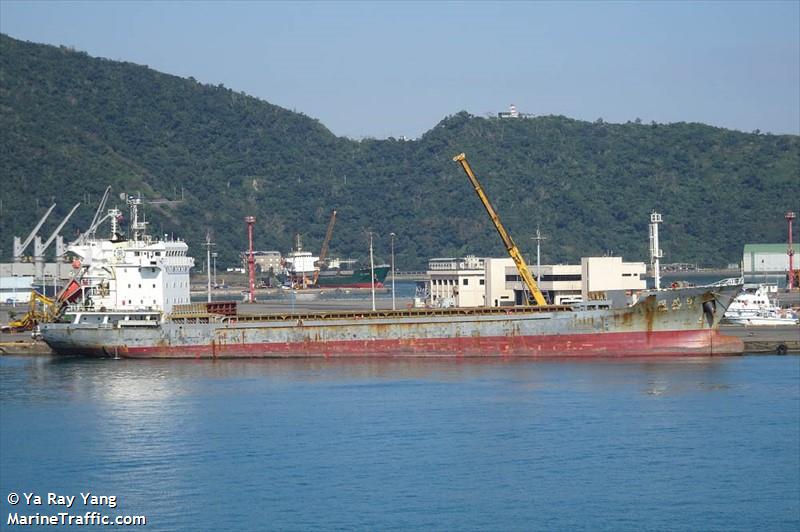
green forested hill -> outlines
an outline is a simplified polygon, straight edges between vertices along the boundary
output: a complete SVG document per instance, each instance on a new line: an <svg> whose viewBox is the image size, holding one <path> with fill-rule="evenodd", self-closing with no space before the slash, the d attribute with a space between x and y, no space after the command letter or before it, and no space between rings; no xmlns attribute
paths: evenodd
<svg viewBox="0 0 800 532"><path fill-rule="evenodd" d="M95 58L63 48L28 43L0 35L0 247L3 258L10 257L12 235L26 236L53 200L59 204L54 219L65 214L77 200L86 202L73 218L65 235L87 226L105 186L112 185L115 194L141 192L146 199L181 199L182 203L149 207L152 232L185 236L198 259L206 230L211 232L221 254L220 264L231 263L247 241L243 217L255 214L257 248L289 251L294 233L302 233L307 249L319 249L331 209L340 211L331 247L333 254L363 258L369 229L375 232L378 257L388 262L390 232L395 232L398 268L421 268L431 256L504 255L502 244L453 156L464 150L512 235L528 255L534 248L529 240L538 223L549 238L542 247L545 261L573 261L582 256L611 252L631 260L646 260L648 215L654 208L663 214L662 243L667 262L689 261L715 265L738 261L745 242L782 241L785 237L784 210L797 208L800 177L800 137L743 133L697 124L588 123L554 115L525 119L486 119L462 113L447 118L417 140L353 140L337 137L317 121L235 91L156 72L147 67Z"/></svg>

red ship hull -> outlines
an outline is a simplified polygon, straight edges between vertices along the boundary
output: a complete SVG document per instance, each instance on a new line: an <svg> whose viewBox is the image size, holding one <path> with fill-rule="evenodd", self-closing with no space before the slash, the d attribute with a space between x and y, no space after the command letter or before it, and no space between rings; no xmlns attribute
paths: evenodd
<svg viewBox="0 0 800 532"><path fill-rule="evenodd" d="M740 355L745 347L741 339L720 334L717 330L700 331L676 331L538 336L508 338L498 337L387 340L287 343L252 343L220 345L120 347L116 355L133 358L270 358L319 357L380 357L403 356L432 357L540 357L544 358L565 357L648 357Z"/></svg>

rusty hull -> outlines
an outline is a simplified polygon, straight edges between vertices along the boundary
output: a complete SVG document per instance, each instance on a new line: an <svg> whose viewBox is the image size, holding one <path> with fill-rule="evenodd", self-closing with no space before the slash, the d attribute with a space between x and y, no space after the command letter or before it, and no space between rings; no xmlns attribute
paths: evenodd
<svg viewBox="0 0 800 532"><path fill-rule="evenodd" d="M418 310L221 317L217 320L195 317L176 318L151 328L113 327L102 328L68 324L50 324L42 329L43 337L57 353L101 356L185 358L273 357L418 356L481 357L504 356L695 356L740 354L744 347L741 340L719 334L719 322L724 311L739 291L739 286L727 287L695 287L645 292L635 306L618 309L601 308L574 310L567 307Z"/></svg>

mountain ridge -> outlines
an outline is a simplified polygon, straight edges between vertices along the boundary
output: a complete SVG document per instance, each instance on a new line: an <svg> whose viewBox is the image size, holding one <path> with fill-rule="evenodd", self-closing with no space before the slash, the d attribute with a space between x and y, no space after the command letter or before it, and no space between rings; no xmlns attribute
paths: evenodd
<svg viewBox="0 0 800 532"><path fill-rule="evenodd" d="M785 238L784 211L791 208L800 169L800 136L742 133L697 123L658 124L587 122L554 115L515 119L481 118L462 112L446 117L416 140L354 140L332 134L320 121L230 89L158 72L145 66L96 58L64 48L19 41L2 34L0 41L0 166L5 174L0 215L3 256L9 257L11 236L26 236L54 197L61 217L77 201L96 200L109 183L116 193L141 191L146 198L184 199L172 209L153 204L154 233L173 233L187 238L194 255L200 257L207 230L218 244L221 263L234 261L247 240L243 217L255 214L257 248L289 251L295 231L305 234L305 248L318 250L332 209L340 211L330 249L343 256L364 257L368 230L377 233L376 248L381 259L388 261L389 233L395 231L398 268L422 268L429 257L471 254L502 256L505 252L484 211L452 156L465 151L501 217L525 253L533 249L529 239L538 224L550 238L542 247L545 262L574 261L583 256L613 252L631 260L646 260L648 215L654 209L663 213L662 243L668 262L698 262L715 266L738 261L745 242L780 241ZM86 228L96 205L83 205L69 225Z"/></svg>

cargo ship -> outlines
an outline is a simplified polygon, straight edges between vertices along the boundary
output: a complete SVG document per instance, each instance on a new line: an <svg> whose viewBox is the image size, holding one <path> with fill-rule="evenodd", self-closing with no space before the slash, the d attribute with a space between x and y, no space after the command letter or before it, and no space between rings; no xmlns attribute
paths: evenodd
<svg viewBox="0 0 800 532"><path fill-rule="evenodd" d="M320 288L372 288L372 270L368 267L356 267L358 263L356 260L348 259L331 259L328 264L327 268L321 269L317 276L317 286ZM383 288L385 280L390 269L389 265L382 264L374 267L374 284L375 288Z"/></svg>
<svg viewBox="0 0 800 532"><path fill-rule="evenodd" d="M168 358L418 356L483 357L613 357L734 355L744 350L740 339L719 334L719 317L741 288L736 285L644 291L635 305L614 310L601 301L577 308L560 306L463 309L413 309L393 311L360 311L255 315L239 314L235 303L205 303L176 307L169 316L154 309L109 312L93 308L73 308L66 313L66 322L40 325L43 340L58 354L107 357Z"/></svg>
<svg viewBox="0 0 800 532"><path fill-rule="evenodd" d="M457 159L467 172L529 290L530 299L525 306L472 308L413 308L404 310L295 313L256 315L241 313L236 303L189 303L188 274L193 261L186 254L186 243L154 240L135 230L131 240L90 241L70 246L70 251L81 258L75 284L79 287L57 321L40 325L40 334L55 353L66 355L144 358L320 357L422 356L441 357L590 357L697 356L741 354L744 346L740 339L719 334L720 318L742 288L738 280L706 286L640 291L623 303L601 298L574 305L547 305L518 250L506 232L464 159ZM136 213L131 213L134 226L137 222Z"/></svg>

